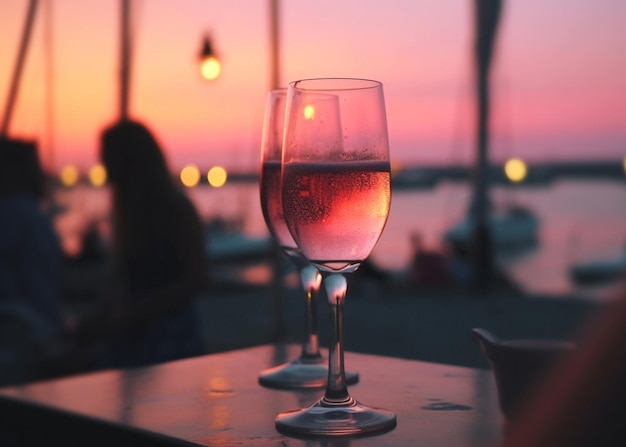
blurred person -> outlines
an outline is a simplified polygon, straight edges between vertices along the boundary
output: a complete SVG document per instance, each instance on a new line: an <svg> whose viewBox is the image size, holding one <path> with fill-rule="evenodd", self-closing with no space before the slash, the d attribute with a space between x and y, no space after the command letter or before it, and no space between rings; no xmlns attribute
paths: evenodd
<svg viewBox="0 0 626 447"><path fill-rule="evenodd" d="M59 238L48 216L42 209L42 202L45 197L44 176L38 157L36 145L29 142L0 138L0 384L17 383L45 377L62 333L63 323L61 297L61 270L62 252Z"/></svg>
<svg viewBox="0 0 626 447"><path fill-rule="evenodd" d="M578 348L575 354L554 365L516 417L506 425L501 447L550 447L559 446L576 447L599 446L626 446L626 351L626 289L622 289L615 302L607 303L598 315L594 315L578 337Z"/></svg>
<svg viewBox="0 0 626 447"><path fill-rule="evenodd" d="M207 269L202 223L191 201L175 184L167 165L163 152L151 132L141 123L130 121L122 121L105 130L101 137L101 156L112 190L112 278L99 305L79 323L76 333L79 339L95 341L96 351L95 367L127 367L152 364L206 353L204 334L197 308L198 294L206 287Z"/></svg>
<svg viewBox="0 0 626 447"><path fill-rule="evenodd" d="M409 273L409 279L410 285L418 287L440 287L448 284L449 279L447 269L447 260L442 254L435 251L427 250L424 246L421 234L416 231L412 233L410 238L413 252Z"/></svg>

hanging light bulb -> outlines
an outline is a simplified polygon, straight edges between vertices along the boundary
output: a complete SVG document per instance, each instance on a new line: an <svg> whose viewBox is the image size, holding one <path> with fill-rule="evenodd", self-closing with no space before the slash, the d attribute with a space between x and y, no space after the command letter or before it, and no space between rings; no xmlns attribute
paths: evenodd
<svg viewBox="0 0 626 447"><path fill-rule="evenodd" d="M200 67L203 78L207 80L215 80L221 74L221 64L212 47L211 41L209 36L205 36L203 41L202 48L200 55Z"/></svg>

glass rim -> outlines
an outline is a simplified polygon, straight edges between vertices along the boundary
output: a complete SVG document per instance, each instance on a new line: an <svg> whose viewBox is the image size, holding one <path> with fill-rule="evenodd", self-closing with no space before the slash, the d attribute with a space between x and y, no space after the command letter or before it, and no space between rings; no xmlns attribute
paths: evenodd
<svg viewBox="0 0 626 447"><path fill-rule="evenodd" d="M308 78L292 81L288 85L289 87L304 91L334 91L357 90L363 90L379 88L384 84L380 81L364 78L340 77L321 77L317 78ZM332 87L332 82L342 82L346 85ZM300 86L301 83L313 84L313 86ZM348 84L352 82L356 83L352 86ZM328 86L324 86L324 84L328 84ZM316 84L320 84L317 87Z"/></svg>

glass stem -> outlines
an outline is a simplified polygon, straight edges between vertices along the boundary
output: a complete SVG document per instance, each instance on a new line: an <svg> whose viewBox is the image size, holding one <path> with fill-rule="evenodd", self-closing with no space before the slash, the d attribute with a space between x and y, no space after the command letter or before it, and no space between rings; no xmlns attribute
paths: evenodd
<svg viewBox="0 0 626 447"><path fill-rule="evenodd" d="M321 275L317 269L311 264L301 269L300 273L302 285L305 292L305 323L306 339L302 347L301 359L311 361L316 361L322 358L320 351L317 329L317 296L321 283Z"/></svg>
<svg viewBox="0 0 626 447"><path fill-rule="evenodd" d="M342 406L351 405L353 401L348 392L346 384L343 347L344 303L347 290L347 282L345 278L342 274L332 273L324 278L324 283L330 305L331 327L331 336L329 348L329 358L328 381L325 394L321 401L323 405L330 406Z"/></svg>

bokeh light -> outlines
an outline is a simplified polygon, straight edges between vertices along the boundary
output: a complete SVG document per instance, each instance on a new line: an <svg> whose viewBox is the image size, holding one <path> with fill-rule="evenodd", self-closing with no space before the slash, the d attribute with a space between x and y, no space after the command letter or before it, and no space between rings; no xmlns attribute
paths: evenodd
<svg viewBox="0 0 626 447"><path fill-rule="evenodd" d="M217 188L222 187L226 183L227 179L227 173L226 169L220 166L214 166L209 170L207 175L207 179L210 185Z"/></svg>
<svg viewBox="0 0 626 447"><path fill-rule="evenodd" d="M180 172L180 180L183 185L187 187L195 187L199 183L201 175L199 170L197 166L192 164L189 164L182 168Z"/></svg>
<svg viewBox="0 0 626 447"><path fill-rule="evenodd" d="M201 64L201 73L204 79L209 80L214 80L220 76L221 70L221 64L218 59L213 56L210 56L203 60Z"/></svg>
<svg viewBox="0 0 626 447"><path fill-rule="evenodd" d="M106 170L103 165L98 164L92 167L88 173L88 177L91 184L96 187L99 187L105 184L107 177Z"/></svg>
<svg viewBox="0 0 626 447"><path fill-rule="evenodd" d="M304 116L306 120L313 120L315 117L315 108L311 105L306 105L304 109Z"/></svg>
<svg viewBox="0 0 626 447"><path fill-rule="evenodd" d="M504 171L506 176L510 181L515 182L520 182L524 180L527 176L528 170L526 163L520 159L516 158L512 158L507 161L504 166Z"/></svg>
<svg viewBox="0 0 626 447"><path fill-rule="evenodd" d="M64 186L69 187L74 186L78 182L79 176L79 172L76 166L72 165L67 165L60 170L60 175L59 177L61 182Z"/></svg>

